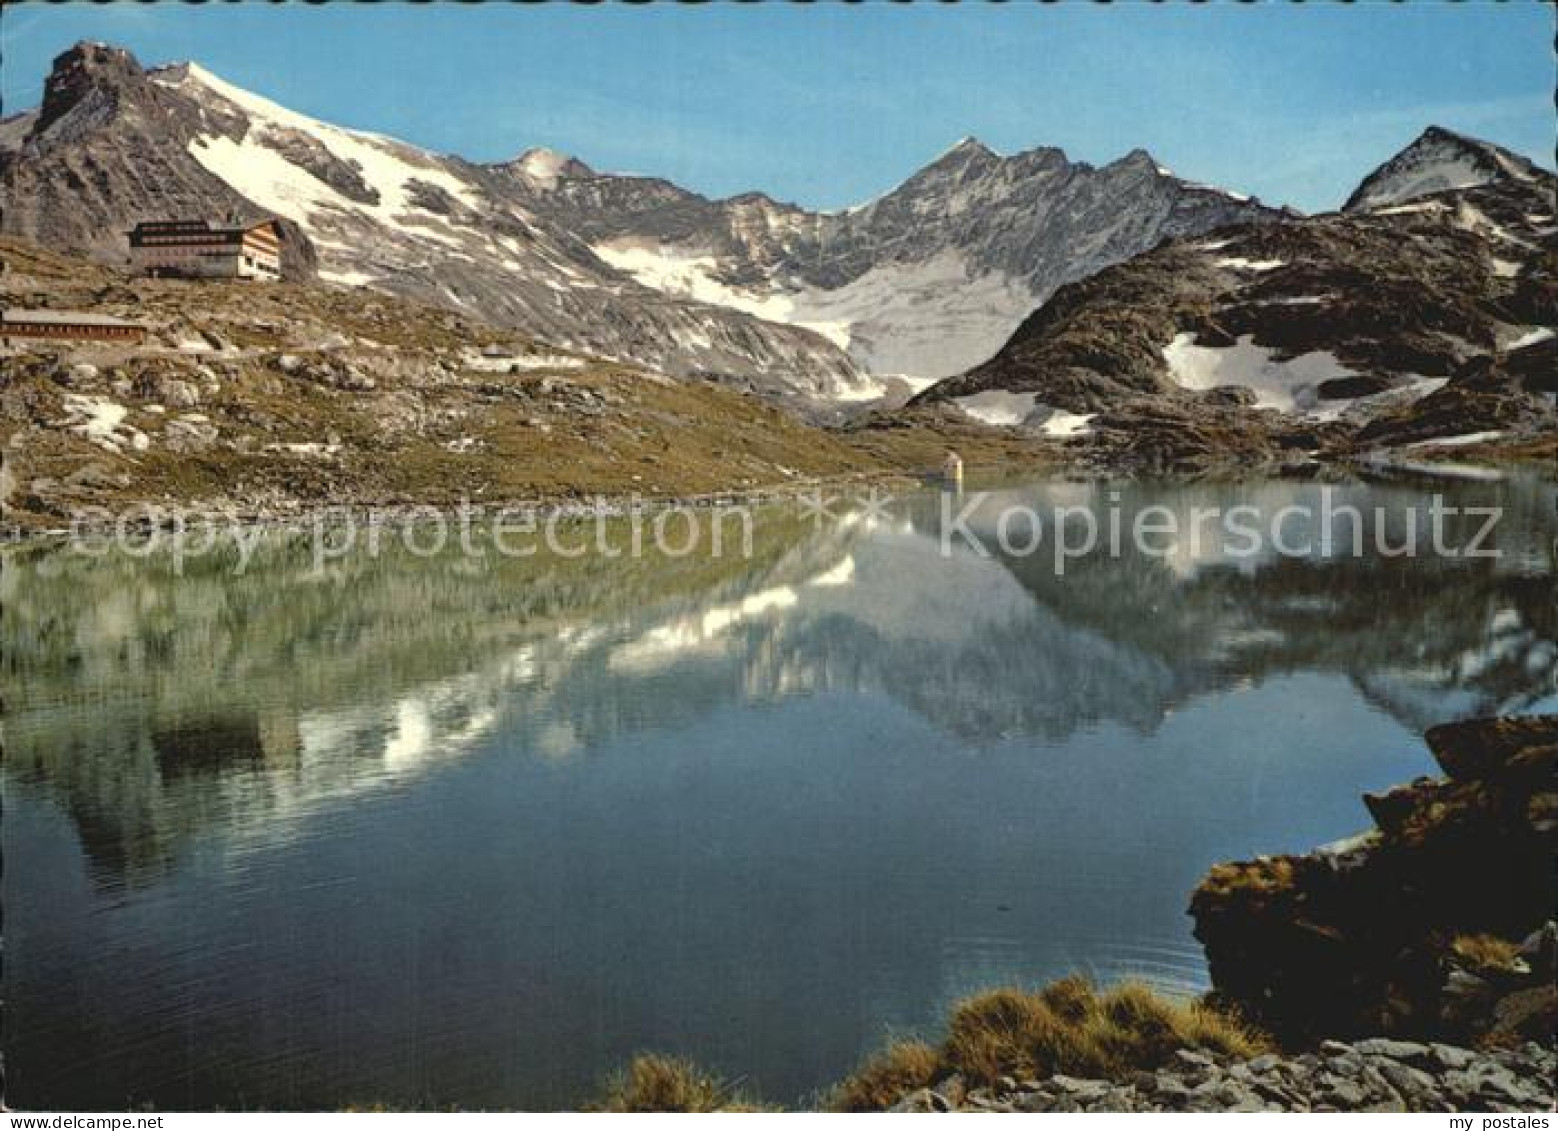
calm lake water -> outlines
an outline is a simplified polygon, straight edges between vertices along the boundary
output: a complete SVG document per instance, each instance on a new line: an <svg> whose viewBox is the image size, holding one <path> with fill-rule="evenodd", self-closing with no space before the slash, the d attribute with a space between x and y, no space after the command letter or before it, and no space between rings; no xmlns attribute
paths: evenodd
<svg viewBox="0 0 1558 1131"><path fill-rule="evenodd" d="M1206 976L1184 907L1197 878L1216 860L1315 846L1365 826L1359 794L1433 770L1420 731L1452 717L1558 707L1555 489L1519 479L1443 486L1450 504L1503 506L1494 560L1222 554L1216 547L1087 557L1057 578L1050 554L940 552L937 496L900 500L892 515L821 524L782 509L760 514L751 558L419 559L395 548L313 569L307 539L267 535L245 573L205 560L176 577L166 557L87 559L59 548L19 547L4 558L4 1040L9 1104L18 1107L286 1108L364 1104L545 1108L577 1105L600 1077L641 1049L683 1053L788 1104L831 1082L891 1034L934 1031L950 1002L985 985L1040 982L1076 970L1196 990ZM1127 517L1146 507L1319 504L1314 484L1131 487L1115 493ZM998 504L1110 506L1109 488L1056 483L1001 493L969 522L989 532ZM1335 501L1384 510L1388 530L1429 499L1422 484L1345 489Z"/></svg>

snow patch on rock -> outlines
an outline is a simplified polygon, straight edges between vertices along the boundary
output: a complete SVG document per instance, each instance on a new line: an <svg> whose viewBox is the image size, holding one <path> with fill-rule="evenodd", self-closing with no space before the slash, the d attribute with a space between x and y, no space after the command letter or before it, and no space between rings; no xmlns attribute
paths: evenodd
<svg viewBox="0 0 1558 1131"><path fill-rule="evenodd" d="M576 356L544 352L532 352L511 354L506 352L468 351L461 358L464 368L480 372L501 373L547 369L577 370L586 366L586 360Z"/></svg>
<svg viewBox="0 0 1558 1131"><path fill-rule="evenodd" d="M1020 393L997 389L991 389L967 396L954 398L954 402L962 412L981 423L993 426L1013 426L1022 424L1035 409L1037 394L1032 392Z"/></svg>
<svg viewBox="0 0 1558 1131"><path fill-rule="evenodd" d="M1039 402L1037 393L993 389L953 399L953 403L968 416L986 425L1004 427L1027 425L1050 437L1063 439L1086 435L1091 429L1091 422L1096 414L1079 414L1051 407Z"/></svg>
<svg viewBox="0 0 1558 1131"><path fill-rule="evenodd" d="M1458 143L1447 140L1438 142L1423 140L1405 150L1381 171L1383 175L1349 206L1369 209L1398 205L1415 198L1438 192L1475 187L1487 183L1494 175L1474 154Z"/></svg>
<svg viewBox="0 0 1558 1131"><path fill-rule="evenodd" d="M1039 429L1046 435L1057 438L1072 438L1086 435L1091 432L1091 422L1097 414L1077 414L1055 408L1039 425Z"/></svg>
<svg viewBox="0 0 1558 1131"><path fill-rule="evenodd" d="M319 270L318 275L321 280L344 286L355 287L371 285L378 277L359 270L341 269L343 270Z"/></svg>
<svg viewBox="0 0 1558 1131"><path fill-rule="evenodd" d="M1162 352L1172 380L1183 388L1201 391L1227 386L1248 388L1256 395L1256 407L1289 411L1314 409L1318 403L1317 387L1325 380L1358 375L1340 363L1329 351L1312 351L1287 360L1275 359L1273 349L1254 344L1253 335L1242 335L1233 347L1206 347L1195 344L1195 333L1180 333Z"/></svg>
<svg viewBox="0 0 1558 1131"><path fill-rule="evenodd" d="M1216 261L1217 266L1255 272L1266 272L1284 266L1286 261L1278 259L1264 260L1252 260L1242 257L1225 257Z"/></svg>
<svg viewBox="0 0 1558 1131"><path fill-rule="evenodd" d="M640 283L669 294L744 311L764 319L814 331L848 351L855 362L874 374L899 374L908 378L935 379L963 371L991 357L1038 301L1023 283L995 272L972 278L965 257L951 249L919 262L879 264L847 284L832 290L810 287L760 292L733 286L720 279L716 257L688 249L629 240L604 243L591 248L597 256Z"/></svg>
<svg viewBox="0 0 1558 1131"><path fill-rule="evenodd" d="M666 293L739 310L770 320L784 322L793 309L793 302L781 295L765 295L730 286L716 277L718 266L714 256L661 245L648 245L640 241L627 240L594 245L591 250L608 265L631 276L641 284ZM847 335L839 331L833 333L811 326L841 345L847 345Z"/></svg>
<svg viewBox="0 0 1558 1131"><path fill-rule="evenodd" d="M123 454L125 450L144 451L149 447L149 438L145 433L126 423L128 409L124 405L106 398L75 394L65 394L64 407L67 414L64 427L77 433L96 445L116 454Z"/></svg>
<svg viewBox="0 0 1558 1131"><path fill-rule="evenodd" d="M1489 430L1436 437L1407 445L1409 447L1456 447L1469 446L1499 439L1505 436L1506 432L1502 430Z"/></svg>
<svg viewBox="0 0 1558 1131"><path fill-rule="evenodd" d="M1549 327L1537 327L1524 332L1505 346L1506 351L1513 351L1523 349L1554 338L1555 333L1554 329Z"/></svg>

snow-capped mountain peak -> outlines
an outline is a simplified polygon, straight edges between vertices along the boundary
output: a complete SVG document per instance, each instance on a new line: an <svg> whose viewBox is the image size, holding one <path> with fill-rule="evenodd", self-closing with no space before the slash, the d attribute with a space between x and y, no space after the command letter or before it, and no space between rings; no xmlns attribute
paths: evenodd
<svg viewBox="0 0 1558 1131"><path fill-rule="evenodd" d="M984 361L1054 288L1169 239L1232 223L1279 218L1271 208L1172 178L1143 151L1101 169L1072 161L1052 147L1003 156L970 136L867 206L828 215L750 192L716 202L657 178L603 174L555 149L534 148L505 163L485 166L303 115L189 62L145 72L127 51L84 44L59 57L40 111L0 128L0 185L7 193L4 229L65 249L122 260L123 228L147 216L266 214L283 219L284 271L398 292L518 328L556 344L663 368L834 398L860 397L880 385L860 373L936 378Z"/></svg>
<svg viewBox="0 0 1558 1131"><path fill-rule="evenodd" d="M1248 198L1180 181L1141 149L1101 169L1073 161L1057 148L1038 148L1004 157L973 137L965 137L887 193L844 212L815 212L752 193L714 201L662 181L604 175L564 179L549 191L533 193L536 208L586 239L597 254L644 284L677 295L692 295L809 328L845 346L856 363L871 373L931 379L966 369L990 357L1030 311L1059 286L1175 236L1196 235L1224 224L1278 219L1282 214Z"/></svg>
<svg viewBox="0 0 1558 1131"><path fill-rule="evenodd" d="M1228 458L1230 444L1251 444L1240 460L1285 459L1284 453L1379 449L1432 443L1455 446L1551 432L1555 422L1553 348L1558 345L1550 270L1557 177L1488 144L1433 130L1370 179L1359 198L1381 203L1279 223L1229 227L1209 237L1172 241L1067 286L1031 315L991 360L919 394L918 404L954 404L967 415L1049 431L1081 420L1094 457L1139 466L1208 467Z"/></svg>
<svg viewBox="0 0 1558 1131"><path fill-rule="evenodd" d="M559 179L565 177L592 176L593 170L573 156L546 147L536 147L527 150L504 167L526 176L539 189L549 189L555 187Z"/></svg>
<svg viewBox="0 0 1558 1131"><path fill-rule="evenodd" d="M340 128L303 115L232 84L191 62L151 75L155 81L208 103L213 97L243 116L248 128L236 139L220 128L197 136L187 148L191 156L209 171L269 212L293 218L328 249L343 215L354 212L418 240L447 238L441 229L448 225L429 200L437 192L466 208L479 209L484 204L480 187L443 167L442 159L424 150L379 135ZM355 268L332 272L337 276L358 276Z"/></svg>
<svg viewBox="0 0 1558 1131"><path fill-rule="evenodd" d="M960 160L965 161L978 158L991 158L1001 156L977 138L970 135L961 138L943 151L931 162L933 166L951 160Z"/></svg>

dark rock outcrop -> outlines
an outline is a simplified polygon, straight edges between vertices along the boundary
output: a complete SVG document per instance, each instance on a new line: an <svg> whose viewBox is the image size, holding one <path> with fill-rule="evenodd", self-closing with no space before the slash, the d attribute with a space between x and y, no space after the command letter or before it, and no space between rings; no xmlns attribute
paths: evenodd
<svg viewBox="0 0 1558 1131"><path fill-rule="evenodd" d="M1558 421L1554 417L1553 393L1558 387L1558 339L1496 357L1479 356L1460 366L1454 378L1442 388L1369 421L1356 435L1356 445L1367 447L1391 447L1468 434L1558 430Z"/></svg>
<svg viewBox="0 0 1558 1131"><path fill-rule="evenodd" d="M1451 723L1428 731L1427 741L1449 778L1423 779L1365 800L1377 828L1354 839L1304 856L1269 857L1214 867L1196 890L1189 909L1206 952L1217 996L1287 1042L1381 1034L1448 1040L1508 1041L1547 1038L1558 1015L1558 994L1553 993L1552 945L1543 932L1555 905L1553 863L1558 841L1558 797L1553 776L1558 762L1558 716Z"/></svg>

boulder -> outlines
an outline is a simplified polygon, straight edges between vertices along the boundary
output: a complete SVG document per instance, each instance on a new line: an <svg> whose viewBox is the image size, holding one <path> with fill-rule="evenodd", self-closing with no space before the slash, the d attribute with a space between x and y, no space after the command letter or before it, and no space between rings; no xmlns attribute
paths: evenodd
<svg viewBox="0 0 1558 1131"><path fill-rule="evenodd" d="M1387 390L1390 386L1390 382L1387 378L1377 375L1356 375L1322 381L1317 387L1316 392L1320 400L1349 400L1376 395Z"/></svg>
<svg viewBox="0 0 1558 1131"><path fill-rule="evenodd" d="M1380 794L1365 793L1362 798L1365 806L1378 828L1389 836L1399 832L1411 815L1416 812L1420 800L1431 783L1430 778L1420 777L1409 784L1396 786Z"/></svg>
<svg viewBox="0 0 1558 1131"><path fill-rule="evenodd" d="M192 419L186 417L170 421L164 431L164 443L171 450L182 452L191 452L204 450L216 442L220 433L217 427L204 420Z"/></svg>
<svg viewBox="0 0 1558 1131"><path fill-rule="evenodd" d="M193 383L179 379L168 378L158 382L158 398L170 407L184 409L195 407L199 403L200 397L199 391Z"/></svg>
<svg viewBox="0 0 1558 1131"><path fill-rule="evenodd" d="M1497 1029L1522 1037L1553 1016L1553 1001L1538 992L1529 961L1493 963L1489 956L1507 955L1548 920L1554 904L1552 864L1558 845L1558 824L1546 820L1557 718L1483 720L1431 730L1428 742L1451 778L1425 779L1364 799L1379 828L1374 836L1303 856L1266 857L1214 867L1193 894L1190 911L1206 952L1216 997L1285 1041L1381 1035L1454 1041L1482 1037ZM1529 944L1539 952L1541 934Z"/></svg>

